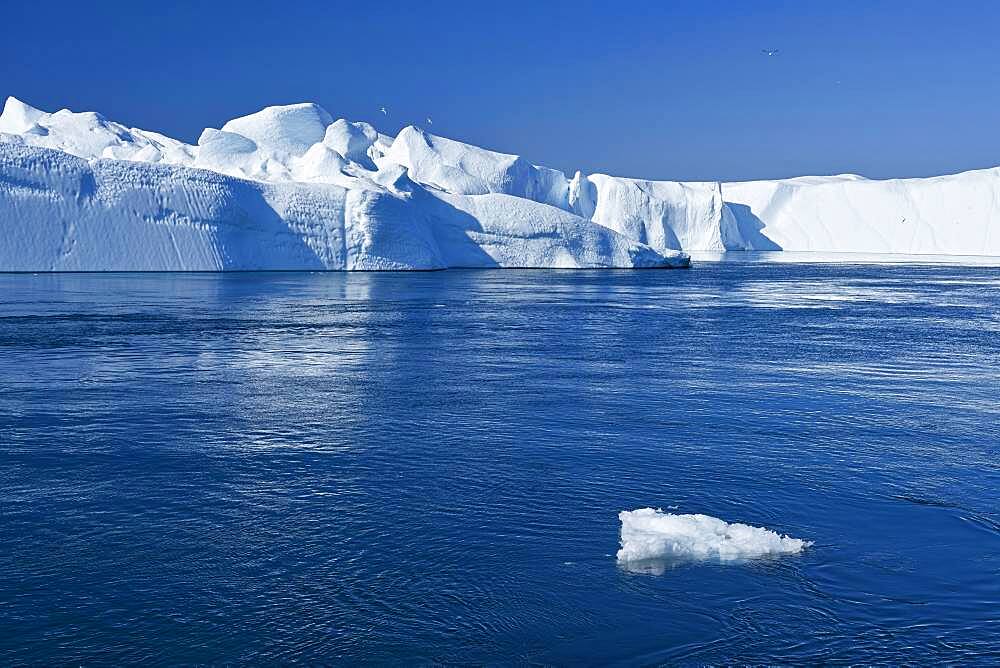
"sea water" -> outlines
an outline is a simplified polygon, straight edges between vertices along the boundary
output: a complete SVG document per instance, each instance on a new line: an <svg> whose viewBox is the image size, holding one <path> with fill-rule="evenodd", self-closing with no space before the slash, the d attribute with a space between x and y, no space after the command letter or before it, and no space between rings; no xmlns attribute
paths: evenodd
<svg viewBox="0 0 1000 668"><path fill-rule="evenodd" d="M995 662L1000 654L1000 269L972 266L726 263L698 263L689 271L454 271L407 274L282 273L1 275L0 285L0 663L443 663ZM740 561L691 560L635 570L618 564L620 512L647 507L750 524L813 543L798 554Z"/></svg>

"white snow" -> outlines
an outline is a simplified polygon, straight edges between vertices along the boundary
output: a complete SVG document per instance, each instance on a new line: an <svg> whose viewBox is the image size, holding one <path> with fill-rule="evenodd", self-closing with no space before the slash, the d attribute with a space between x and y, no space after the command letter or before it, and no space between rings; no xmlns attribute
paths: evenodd
<svg viewBox="0 0 1000 668"><path fill-rule="evenodd" d="M195 145L116 123L94 112L45 112L9 97L0 118L0 232L0 270L143 268L439 268L457 266L616 267L685 266L688 252L803 251L803 259L837 253L1000 255L1000 168L932 178L876 181L850 175L736 183L652 181L577 172L572 179L513 154L499 153L406 126L394 139L367 123L337 119L313 103L270 107L204 131Z"/></svg>
<svg viewBox="0 0 1000 668"><path fill-rule="evenodd" d="M414 180L450 193L471 195L502 193L566 208L568 189L568 182L563 172L533 165L519 156L499 153L433 135L411 126L401 131L384 157L382 162L402 165L408 168Z"/></svg>
<svg viewBox="0 0 1000 668"><path fill-rule="evenodd" d="M10 142L55 149L87 159L106 158L186 164L194 160L189 146L159 134L130 128L108 120L100 114L93 112L75 113L65 109L49 114L33 108L10 96L0 114L0 142Z"/></svg>
<svg viewBox="0 0 1000 668"><path fill-rule="evenodd" d="M20 134L29 132L34 128L39 120L47 114L10 96L6 102L4 109L0 116L0 132L14 134Z"/></svg>
<svg viewBox="0 0 1000 668"><path fill-rule="evenodd" d="M349 122L344 119L340 119L326 127L322 145L326 148L337 153L345 160L354 162L371 170L376 169L372 158L381 157L382 151L375 145L381 137L375 128L369 124L361 122L353 123Z"/></svg>
<svg viewBox="0 0 1000 668"><path fill-rule="evenodd" d="M723 198L736 219L747 249L822 252L972 255L1000 255L1000 167L932 178L871 180L852 175L722 184Z"/></svg>
<svg viewBox="0 0 1000 668"><path fill-rule="evenodd" d="M673 514L650 508L620 512L621 530L621 548L617 553L617 561L625 566L634 565L642 566L643 562L662 561L717 560L727 562L798 553L813 543L782 535L771 530L739 523L729 523L717 518L700 514Z"/></svg>

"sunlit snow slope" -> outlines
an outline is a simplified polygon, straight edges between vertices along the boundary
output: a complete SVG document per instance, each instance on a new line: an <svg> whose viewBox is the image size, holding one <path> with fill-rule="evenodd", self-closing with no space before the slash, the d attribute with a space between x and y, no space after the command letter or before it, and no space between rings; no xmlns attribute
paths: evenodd
<svg viewBox="0 0 1000 668"><path fill-rule="evenodd" d="M204 131L196 146L112 122L97 113L43 112L10 97L0 117L0 270L435 269L453 267L654 267L687 265L686 251L766 250L1000 255L1000 232L991 232L1000 211L1000 169L927 179L872 181L849 175L740 183L648 181L577 172L571 179L558 170L537 166L518 156L491 151L406 127L393 139L368 124L337 120L314 103L272 107Z"/></svg>

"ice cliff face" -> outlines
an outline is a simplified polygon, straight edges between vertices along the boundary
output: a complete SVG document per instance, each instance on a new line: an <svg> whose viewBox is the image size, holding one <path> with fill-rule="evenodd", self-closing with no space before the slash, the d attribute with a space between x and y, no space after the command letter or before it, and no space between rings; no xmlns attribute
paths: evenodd
<svg viewBox="0 0 1000 668"><path fill-rule="evenodd" d="M937 177L913 179L872 180L852 175L722 184L722 193L747 248L757 250L974 255L1000 255L1000 167Z"/></svg>
<svg viewBox="0 0 1000 668"><path fill-rule="evenodd" d="M690 183L640 180L577 172L572 179L518 156L494 152L406 127L393 139L368 124L335 119L314 103L272 107L203 132L196 146L115 123L96 113L43 112L9 97L0 120L0 270L223 269L429 269L452 267L654 267L687 265L685 251L786 250L977 254L1000 254L1000 232L991 231L1000 213L1000 169L927 179L871 181L851 176L740 183Z"/></svg>
<svg viewBox="0 0 1000 668"><path fill-rule="evenodd" d="M388 158L389 153L404 155L404 143L378 133L371 125L332 119L322 108L311 104L272 107L203 132L196 147L154 133L127 128L92 113L45 113L10 98L0 120L0 271L333 269L362 270L441 269L451 267L537 267L558 268L687 266L688 256L676 251L660 251L563 209L526 196L516 169L504 188L463 188L411 179L411 174L431 174L433 157L410 162ZM457 155L455 172L481 173L487 181L505 168L500 164L490 173L473 159L464 161ZM449 171L446 158L439 158L442 173ZM402 134L420 135L412 127Z"/></svg>

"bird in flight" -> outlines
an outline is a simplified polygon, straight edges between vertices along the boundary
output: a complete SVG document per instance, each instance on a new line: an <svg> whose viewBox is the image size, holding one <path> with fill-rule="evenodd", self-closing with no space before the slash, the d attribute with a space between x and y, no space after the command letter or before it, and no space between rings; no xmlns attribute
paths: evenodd
<svg viewBox="0 0 1000 668"><path fill-rule="evenodd" d="M387 115L387 111L385 107L383 105L380 109L381 113L383 113L383 115Z"/></svg>
<svg viewBox="0 0 1000 668"><path fill-rule="evenodd" d="M428 124L429 125L433 125L433 122L431 118L427 116L426 121Z"/></svg>
<svg viewBox="0 0 1000 668"><path fill-rule="evenodd" d="M779 50L777 49L763 49L762 48L761 53L769 57L775 56L779 54Z"/></svg>

